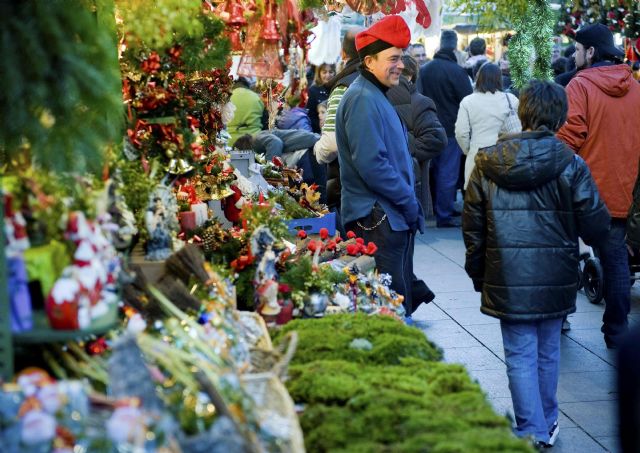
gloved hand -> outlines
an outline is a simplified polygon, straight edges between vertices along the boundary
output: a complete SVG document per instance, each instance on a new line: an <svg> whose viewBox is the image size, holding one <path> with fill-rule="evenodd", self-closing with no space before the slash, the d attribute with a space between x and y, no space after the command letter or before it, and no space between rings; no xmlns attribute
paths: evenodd
<svg viewBox="0 0 640 453"><path fill-rule="evenodd" d="M473 284L474 290L481 293L483 288L483 282L482 280L474 279L472 280Z"/></svg>

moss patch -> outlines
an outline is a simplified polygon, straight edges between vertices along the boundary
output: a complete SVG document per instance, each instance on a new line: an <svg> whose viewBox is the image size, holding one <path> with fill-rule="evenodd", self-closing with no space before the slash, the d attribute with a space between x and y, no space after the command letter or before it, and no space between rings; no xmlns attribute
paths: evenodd
<svg viewBox="0 0 640 453"><path fill-rule="evenodd" d="M289 371L288 389L294 400L306 406L300 418L307 450L315 452L385 452L531 452L529 445L511 434L508 420L493 411L477 383L473 382L462 365L440 363L441 353L418 329L407 327L391 318L356 314L331 316L321 319L293 321L275 335L276 340L291 329L299 333L298 350ZM373 344L370 350L353 349L348 346L355 338L364 338Z"/></svg>

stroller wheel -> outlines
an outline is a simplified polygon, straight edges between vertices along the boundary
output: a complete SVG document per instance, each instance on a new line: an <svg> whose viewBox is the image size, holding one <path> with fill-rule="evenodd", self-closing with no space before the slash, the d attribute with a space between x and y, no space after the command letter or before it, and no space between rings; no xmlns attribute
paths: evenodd
<svg viewBox="0 0 640 453"><path fill-rule="evenodd" d="M583 285L585 294L590 302L594 304L600 303L603 297L603 286L604 288L603 272L601 264L598 258L592 257L586 261L583 271Z"/></svg>

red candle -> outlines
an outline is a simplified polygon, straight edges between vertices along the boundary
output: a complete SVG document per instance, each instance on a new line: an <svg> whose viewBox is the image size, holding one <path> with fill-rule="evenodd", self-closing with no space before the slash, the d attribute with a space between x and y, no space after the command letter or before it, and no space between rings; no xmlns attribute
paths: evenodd
<svg viewBox="0 0 640 453"><path fill-rule="evenodd" d="M179 213L180 224L182 231L190 231L196 229L196 212L192 211L184 211Z"/></svg>

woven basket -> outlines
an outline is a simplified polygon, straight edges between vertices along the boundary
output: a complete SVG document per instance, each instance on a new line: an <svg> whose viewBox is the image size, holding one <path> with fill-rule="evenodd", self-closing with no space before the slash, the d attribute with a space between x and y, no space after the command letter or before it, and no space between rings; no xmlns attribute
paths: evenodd
<svg viewBox="0 0 640 453"><path fill-rule="evenodd" d="M287 334L279 345L275 349L269 350L255 347L250 349L252 370L253 373L272 372L282 380L285 381L289 364L297 348L298 338L297 332L293 331Z"/></svg>
<svg viewBox="0 0 640 453"><path fill-rule="evenodd" d="M280 453L305 453L303 435L295 409L293 401L284 385L274 373L242 374L241 379L247 391L255 401L260 419L264 421L274 429L287 431L287 438L281 445Z"/></svg>
<svg viewBox="0 0 640 453"><path fill-rule="evenodd" d="M241 323L243 322L243 318L251 321L256 324L260 327L261 333L260 337L253 347L268 351L273 351L273 346L272 341L265 322L263 318L258 313L245 311L237 311Z"/></svg>

